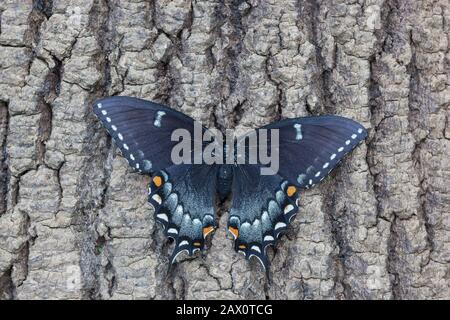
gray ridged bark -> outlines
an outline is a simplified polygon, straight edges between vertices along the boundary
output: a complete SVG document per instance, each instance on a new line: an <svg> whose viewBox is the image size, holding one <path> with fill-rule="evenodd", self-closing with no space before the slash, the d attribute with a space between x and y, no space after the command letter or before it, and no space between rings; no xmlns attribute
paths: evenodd
<svg viewBox="0 0 450 320"><path fill-rule="evenodd" d="M321 1L276 0L195 1L83 0L68 1L52 0L3 0L0 4L0 185L0 299L53 298L96 299L173 298L369 299L450 298L450 206L449 41L449 6L447 1L374 0L370 1L337 0ZM226 213L220 210L220 224L207 251L196 258L183 258L167 279L165 275L170 245L155 222L145 197L149 178L132 172L89 109L95 98L115 94L135 96L165 103L213 127L252 128L280 118L331 113L353 118L369 128L369 136L322 185L301 194L301 210L288 234L270 254L274 281L269 285L256 263L249 263L232 250L232 240L225 237Z"/></svg>

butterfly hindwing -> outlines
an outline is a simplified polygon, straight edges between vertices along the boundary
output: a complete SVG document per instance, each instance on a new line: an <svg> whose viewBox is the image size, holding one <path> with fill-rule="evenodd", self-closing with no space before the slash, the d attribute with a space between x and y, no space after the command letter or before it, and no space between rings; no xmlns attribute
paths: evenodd
<svg viewBox="0 0 450 320"><path fill-rule="evenodd" d="M278 175L260 175L260 167L253 165L239 165L235 167L232 192L233 196L228 225L228 231L235 237L235 250L244 254L246 258L256 257L267 271L268 265L266 252L267 246L275 244L279 236L287 227L298 211L297 198L297 188L292 184Z"/></svg>
<svg viewBox="0 0 450 320"><path fill-rule="evenodd" d="M153 102L131 97L114 96L98 100L93 105L93 109L95 114L100 120L109 133L113 138L130 165L139 172L150 173L166 168L172 165L171 156L172 149L179 141L171 141L171 135L174 129L186 129L193 138L194 124L194 120L186 115L172 109Z"/></svg>
<svg viewBox="0 0 450 320"><path fill-rule="evenodd" d="M204 249L205 239L216 227L214 218L215 212L215 198L217 167L206 165L175 165L155 173L149 186L149 201L155 208L155 219L162 224L166 235L174 239L175 247L171 257L171 263L175 262L177 255L184 251L191 255L197 251Z"/></svg>

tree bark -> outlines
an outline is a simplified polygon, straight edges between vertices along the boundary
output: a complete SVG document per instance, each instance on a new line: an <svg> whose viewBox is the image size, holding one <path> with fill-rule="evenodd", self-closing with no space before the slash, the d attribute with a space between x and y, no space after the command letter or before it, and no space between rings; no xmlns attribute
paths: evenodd
<svg viewBox="0 0 450 320"><path fill-rule="evenodd" d="M200 1L72 0L3 0L0 4L0 182L0 299L197 299L201 298L236 299L427 299L450 298L450 207L449 40L449 6L446 0L356 0L266 0ZM148 177L132 172L90 110L93 100L107 95L129 95L163 103L217 128L253 128L281 118L332 113L356 119L369 129L369 137L321 185L300 194L301 210L287 234L270 254L272 280L269 284L256 262L249 263L232 249L232 240L225 236L226 208L219 209L219 227L206 251L192 259L184 255L166 278L171 245L155 222L146 197Z"/></svg>

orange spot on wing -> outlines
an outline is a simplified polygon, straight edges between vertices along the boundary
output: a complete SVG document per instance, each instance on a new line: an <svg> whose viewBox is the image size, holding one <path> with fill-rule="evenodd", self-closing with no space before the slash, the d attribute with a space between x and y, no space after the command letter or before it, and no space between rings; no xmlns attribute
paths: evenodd
<svg viewBox="0 0 450 320"><path fill-rule="evenodd" d="M240 245L239 246L240 249L245 249L246 247L246 245L242 244Z"/></svg>
<svg viewBox="0 0 450 320"><path fill-rule="evenodd" d="M193 245L198 247L202 245L201 244L200 242L194 242Z"/></svg>
<svg viewBox="0 0 450 320"><path fill-rule="evenodd" d="M158 187L160 187L162 183L162 180L160 176L157 176L153 177L153 183Z"/></svg>
<svg viewBox="0 0 450 320"><path fill-rule="evenodd" d="M294 195L296 191L296 187L293 186L289 186L286 191L287 195L290 197Z"/></svg>
<svg viewBox="0 0 450 320"><path fill-rule="evenodd" d="M229 227L228 230L229 228L230 233L232 233L235 239L237 239L239 234L238 229L237 229L233 227Z"/></svg>
<svg viewBox="0 0 450 320"><path fill-rule="evenodd" d="M203 230L203 237L206 238L206 236L214 230L214 227L212 226L207 226L209 227L204 227Z"/></svg>

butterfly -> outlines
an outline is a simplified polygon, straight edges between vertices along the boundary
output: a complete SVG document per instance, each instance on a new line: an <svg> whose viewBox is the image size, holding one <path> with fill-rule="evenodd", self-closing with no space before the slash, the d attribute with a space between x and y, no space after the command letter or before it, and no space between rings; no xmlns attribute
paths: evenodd
<svg viewBox="0 0 450 320"><path fill-rule="evenodd" d="M338 116L316 116L287 119L272 123L255 131L278 129L279 142L276 150L279 157L279 169L276 174L262 175L260 169L264 166L260 163L205 164L173 163L172 151L179 141L172 139L173 130L181 129L193 136L191 143L195 142L195 121L187 115L160 104L132 97L116 96L101 99L93 103L93 111L111 136L130 166L139 172L150 175L151 181L148 187L148 201L154 208L155 220L162 224L166 236L174 239L174 248L169 261L172 265L180 253L185 252L190 255L205 248L205 240L217 228L215 213L216 203L232 195L227 228L234 239L235 250L244 254L247 259L256 257L267 272L269 264L266 248L276 243L298 212L299 207L298 196L300 190L310 188L321 181L336 167L343 157L365 139L367 132L363 126L353 120ZM202 127L202 134L208 129ZM195 151L188 156L195 157ZM202 150L206 147L202 141Z"/></svg>

